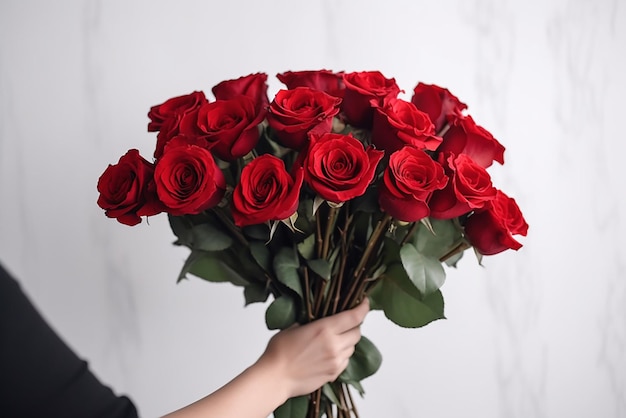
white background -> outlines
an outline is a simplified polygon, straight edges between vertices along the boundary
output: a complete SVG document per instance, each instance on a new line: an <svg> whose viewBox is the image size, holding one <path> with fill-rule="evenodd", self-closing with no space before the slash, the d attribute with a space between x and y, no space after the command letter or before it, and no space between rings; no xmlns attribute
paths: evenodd
<svg viewBox="0 0 626 418"><path fill-rule="evenodd" d="M0 259L21 281L24 288L62 337L86 359L103 381L134 399L144 417L158 416L192 401L219 387L258 357L271 333L265 329L262 305L245 308L239 288L193 280L176 285L175 280L187 252L175 246L164 215L130 228L106 218L96 204L96 182L102 171L132 147L151 157L156 136L146 132L148 108L170 97L211 87L221 81L260 71L269 74L271 96L281 87L273 75L282 71L326 68L345 71L378 70L391 77L409 94L418 81L446 86L469 106L469 113L506 146L505 166L490 168L495 184L518 201L531 228L522 250L486 258L482 269L468 253L443 287L447 319L416 330L400 329L377 312L370 314L362 330L383 352L382 370L364 382L367 396L357 402L363 418L384 417L626 417L626 310L625 251L624 98L626 94L626 5L616 0L515 1L511 0L401 1L137 1L3 0L0 4Z"/></svg>

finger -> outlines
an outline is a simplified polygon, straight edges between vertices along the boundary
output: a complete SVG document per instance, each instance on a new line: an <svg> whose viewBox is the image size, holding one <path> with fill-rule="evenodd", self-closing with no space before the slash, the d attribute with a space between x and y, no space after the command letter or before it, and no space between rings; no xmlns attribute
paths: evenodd
<svg viewBox="0 0 626 418"><path fill-rule="evenodd" d="M350 330L346 331L339 336L339 340L338 344L341 349L346 349L355 346L359 342L361 338L361 334L360 327L355 327Z"/></svg>
<svg viewBox="0 0 626 418"><path fill-rule="evenodd" d="M324 318L332 322L332 327L334 331L340 334L351 329L359 326L362 322L364 318L369 311L369 301L366 299L354 308L337 314L327 318Z"/></svg>

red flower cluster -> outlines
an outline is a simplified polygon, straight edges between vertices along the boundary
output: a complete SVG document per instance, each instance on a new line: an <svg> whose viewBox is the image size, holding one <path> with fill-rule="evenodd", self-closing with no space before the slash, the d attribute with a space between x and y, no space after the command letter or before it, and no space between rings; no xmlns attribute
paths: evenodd
<svg viewBox="0 0 626 418"><path fill-rule="evenodd" d="M229 205L234 222L239 227L290 218L297 210L302 188L307 187L322 199L338 205L362 195L371 187L376 187L380 209L400 221L415 222L429 216L441 219L463 218L467 240L483 255L521 247L512 235L525 235L528 227L515 201L494 187L486 170L495 161L503 164L504 147L486 130L465 113L467 106L445 88L419 83L415 88L410 102L397 98L401 91L394 79L388 79L378 71L343 73L322 70L281 73L276 76L288 88L279 91L270 103L267 94L267 75L260 73L222 82L211 89L216 99L210 102L202 91L172 98L150 109L148 131L158 132L153 163L143 159L136 150L131 150L114 165L109 165L98 181L99 203L108 216L128 225L138 225L142 217L164 212L174 215L196 214L220 204ZM238 161L248 163L230 184L223 173L223 167ZM262 134L272 139L281 152L255 149ZM289 152L298 158L283 159ZM370 132L362 138L356 132ZM249 162L250 153L256 157Z"/></svg>

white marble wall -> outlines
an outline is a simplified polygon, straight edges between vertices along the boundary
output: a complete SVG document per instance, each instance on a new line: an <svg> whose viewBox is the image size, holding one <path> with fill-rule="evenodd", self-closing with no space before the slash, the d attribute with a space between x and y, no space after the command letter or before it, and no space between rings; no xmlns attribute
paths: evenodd
<svg viewBox="0 0 626 418"><path fill-rule="evenodd" d="M175 409L217 388L257 357L271 334L263 324L263 306L244 307L239 288L193 280L177 285L174 280L187 251L171 246L172 237L164 216L130 229L106 218L96 204L96 180L105 167L133 146L151 156L155 137L145 131L148 107L174 95L208 88L222 80L261 70L271 75L287 70L327 68L346 71L380 69L410 92L418 80L447 86L470 106L471 114L507 147L505 166L492 170L497 185L518 199L531 227L523 250L485 259L483 269L467 257L444 285L448 319L418 330L400 330L376 312L369 316L363 330L382 350L385 360L379 373L365 381L366 397L358 403L363 417L569 417L626 417L626 308L625 195L623 114L626 89L626 3L616 0L566 0L517 2L512 0L400 1L255 1L3 0L0 4L0 260L20 278L24 287L53 325L108 384L133 398L144 416L151 417ZM272 79L271 92L280 86Z"/></svg>

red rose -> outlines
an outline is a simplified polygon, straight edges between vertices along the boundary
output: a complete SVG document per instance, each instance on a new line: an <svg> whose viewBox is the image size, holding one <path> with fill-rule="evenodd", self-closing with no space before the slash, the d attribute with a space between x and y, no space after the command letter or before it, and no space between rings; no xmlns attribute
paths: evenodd
<svg viewBox="0 0 626 418"><path fill-rule="evenodd" d="M491 179L485 168L477 164L468 156L463 154L456 156L452 154L440 154L439 161L443 166L450 180L444 189L434 192L429 202L431 217L441 219L451 219L466 214L475 209L479 209L495 198L496 190L493 186Z"/></svg>
<svg viewBox="0 0 626 418"><path fill-rule="evenodd" d="M197 214L219 203L224 194L226 185L223 174L216 164L210 151L200 146L190 143L188 138L178 136L168 143L162 156L156 165L154 174L157 193L161 201L167 208L167 212L172 215Z"/></svg>
<svg viewBox="0 0 626 418"><path fill-rule="evenodd" d="M504 163L503 156L505 149L487 130L475 124L474 120L469 116L457 119L450 125L450 129L444 134L442 144L437 150L441 152L450 152L456 154L465 154L469 156L478 164L486 168L492 165L494 160L502 164Z"/></svg>
<svg viewBox="0 0 626 418"><path fill-rule="evenodd" d="M381 104L385 98L395 98L401 90L397 85L395 79L387 79L379 71L370 71L368 72L356 72L344 74L343 78L345 85L344 100L342 104L342 110L348 122L352 125L361 128L370 128L372 124L373 112L371 101L374 99L376 103Z"/></svg>
<svg viewBox="0 0 626 418"><path fill-rule="evenodd" d="M384 150L388 153L392 153L407 145L422 149L435 150L441 144L442 138L435 136L434 126L427 114L417 109L413 104L397 98L386 99L381 107L373 102L375 110L371 138L372 142L376 147Z"/></svg>
<svg viewBox="0 0 626 418"><path fill-rule="evenodd" d="M474 247L483 255L491 255L499 253L508 249L518 250L522 245L512 237L515 233L526 237L528 226L515 200L502 192L498 191L494 200L483 210L477 211L468 218L465 227L465 233L467 238Z"/></svg>
<svg viewBox="0 0 626 418"><path fill-rule="evenodd" d="M97 203L104 210L107 217L116 218L120 223L132 226L141 222L141 216L153 216L164 210L157 197L153 178L154 166L140 155L138 150L132 149L120 158L118 163L114 165L109 165L100 177L97 184L97 189L100 194Z"/></svg>
<svg viewBox="0 0 626 418"><path fill-rule="evenodd" d="M240 227L248 225L263 223L272 220L283 220L288 218L297 211L299 200L299 195L303 180L303 173L301 168L295 170L295 179L286 171L284 163L281 159L269 154L265 154L256 158L242 169L240 181L234 189L231 209L235 224Z"/></svg>
<svg viewBox="0 0 626 418"><path fill-rule="evenodd" d="M428 216L430 212L427 201L435 190L443 189L448 181L442 166L423 151L406 145L401 149L391 154L388 165L384 173L379 189L379 202L382 209L396 219L407 222L414 222Z"/></svg>
<svg viewBox="0 0 626 418"><path fill-rule="evenodd" d="M264 112L269 102L267 94L267 76L264 72L241 77L237 79L223 81L212 88L212 92L217 100L229 100L241 95L249 97L254 103L256 108Z"/></svg>
<svg viewBox="0 0 626 418"><path fill-rule="evenodd" d="M286 147L297 150L302 149L306 143L308 132L319 133L331 132L332 118L339 112L339 105L342 100L320 91L306 87L298 87L291 90L280 90L270 105L267 117L268 124L274 131L279 142Z"/></svg>
<svg viewBox="0 0 626 418"><path fill-rule="evenodd" d="M162 125L169 119L180 119L183 115L196 109L208 101L207 100L203 92L197 91L189 94L176 97L169 99L162 104L151 107L148 116L151 121L148 125L148 131L151 132L159 131L162 129ZM170 126L170 129L176 127L178 126Z"/></svg>
<svg viewBox="0 0 626 418"><path fill-rule="evenodd" d="M160 130L157 135L157 139L154 153L153 155L155 160L159 159L163 153L165 147L170 140L180 134L179 130L182 116L177 116L165 120L163 124L161 125ZM197 112L192 110L191 115L195 115Z"/></svg>
<svg viewBox="0 0 626 418"><path fill-rule="evenodd" d="M297 87L309 87L318 90L323 91L328 94L337 97L342 98L344 93L345 87L343 80L342 73L337 73L327 70L320 70L316 71L295 71L297 72L288 71L277 75L278 80L287 86L288 89L293 89Z"/></svg>
<svg viewBox="0 0 626 418"><path fill-rule="evenodd" d="M196 136L206 141L206 148L210 149L219 158L226 161L232 161L245 155L253 149L257 142L259 137L258 125L262 122L264 116L249 97L239 95L229 100L219 100L205 104L195 112L187 114L180 123L180 132L190 136Z"/></svg>
<svg viewBox="0 0 626 418"><path fill-rule="evenodd" d="M446 89L435 85L430 85L422 83L418 83L414 90L414 93L411 102L420 110L427 113L434 124L437 133L441 132L448 122L452 122L456 119L462 116L462 111L467 109L467 105L463 103L455 96Z"/></svg>
<svg viewBox="0 0 626 418"><path fill-rule="evenodd" d="M305 180L314 191L325 200L335 203L341 203L363 194L373 179L377 165L384 153L371 147L365 149L362 143L350 135L326 133L321 135L311 134L310 139L310 144L304 159Z"/></svg>

